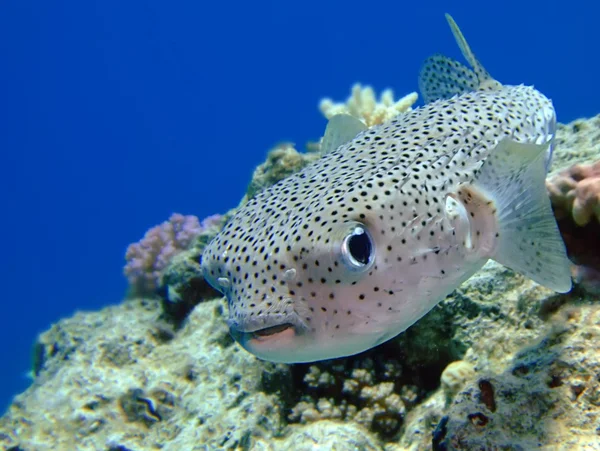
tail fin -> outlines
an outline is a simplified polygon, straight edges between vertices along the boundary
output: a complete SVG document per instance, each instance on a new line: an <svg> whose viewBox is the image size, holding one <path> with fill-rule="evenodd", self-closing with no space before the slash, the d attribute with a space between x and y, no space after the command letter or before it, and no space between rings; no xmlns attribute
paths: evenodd
<svg viewBox="0 0 600 451"><path fill-rule="evenodd" d="M545 186L545 157L549 144L521 143L505 137L496 147L485 161L474 184L495 205L498 231L495 253L491 258L547 287L559 292L568 292L571 288L570 265L562 238L555 220Z"/></svg>
<svg viewBox="0 0 600 451"><path fill-rule="evenodd" d="M500 83L493 79L475 56L455 21L450 15L446 13L446 18L456 41L464 57L472 68L472 70L453 59L442 55L433 55L425 61L419 75L419 87L425 103L441 99L447 99L457 95L476 90L493 90L502 87Z"/></svg>

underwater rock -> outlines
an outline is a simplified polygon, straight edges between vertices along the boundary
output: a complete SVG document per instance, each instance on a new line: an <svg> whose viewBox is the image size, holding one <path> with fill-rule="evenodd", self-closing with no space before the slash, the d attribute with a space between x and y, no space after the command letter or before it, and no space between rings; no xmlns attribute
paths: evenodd
<svg viewBox="0 0 600 451"><path fill-rule="evenodd" d="M598 160L600 153L600 115L587 119L578 119L566 124L557 123L557 132L555 142L555 151L552 160L551 171L548 178L551 178L566 168L575 164L589 164Z"/></svg>
<svg viewBox="0 0 600 451"><path fill-rule="evenodd" d="M449 405L457 394L468 380L472 379L474 373L473 364L460 360L450 363L442 372L440 380L442 389L445 395L446 405Z"/></svg>
<svg viewBox="0 0 600 451"><path fill-rule="evenodd" d="M534 344L519 351L504 373L479 378L462 391L449 409L444 436L439 444L448 450L499 449L597 449L599 444L600 386L598 379L600 372L600 354L596 348L600 335L600 305L567 309L556 319L553 327Z"/></svg>
<svg viewBox="0 0 600 451"><path fill-rule="evenodd" d="M288 436L283 440L275 440L262 449L289 451L313 451L317 449L320 451L342 451L346 450L351 451L357 450L370 451L376 451L382 449L376 439L364 429L357 425L352 423L343 423L324 420L320 422L307 425L292 427ZM255 449L261 449L258 445Z"/></svg>
<svg viewBox="0 0 600 451"><path fill-rule="evenodd" d="M190 315L185 324L171 340L165 342L156 336L155 326L162 312L159 300L134 299L93 313L79 313L69 319L62 320L40 336L38 347L44 348L44 358L38 364L37 375L31 387L16 398L0 422L0 450L18 446L27 450L70 450L125 449L138 450L163 448L175 450L192 449L200 443L212 449L250 448L255 438L276 436L285 424L278 391L263 389L264 373L272 370L275 365L259 362L233 343L222 319L222 301L215 301L199 304Z"/></svg>

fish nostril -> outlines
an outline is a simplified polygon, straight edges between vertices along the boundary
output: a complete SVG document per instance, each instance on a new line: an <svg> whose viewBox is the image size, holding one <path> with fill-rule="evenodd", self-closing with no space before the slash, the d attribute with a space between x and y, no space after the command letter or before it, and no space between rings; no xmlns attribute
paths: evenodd
<svg viewBox="0 0 600 451"><path fill-rule="evenodd" d="M227 289L230 287L231 283L229 279L225 277L219 277L217 280L217 282L222 289Z"/></svg>
<svg viewBox="0 0 600 451"><path fill-rule="evenodd" d="M283 275L283 280L287 282L289 282L295 279L297 274L297 273L296 269L292 268L287 270L286 270Z"/></svg>

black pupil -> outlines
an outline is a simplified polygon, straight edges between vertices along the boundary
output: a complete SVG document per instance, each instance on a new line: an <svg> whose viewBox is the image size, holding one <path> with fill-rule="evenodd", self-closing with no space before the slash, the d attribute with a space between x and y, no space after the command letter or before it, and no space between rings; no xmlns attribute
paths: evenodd
<svg viewBox="0 0 600 451"><path fill-rule="evenodd" d="M371 242L369 237L365 232L360 234L355 234L351 235L348 239L348 249L351 255L355 260L364 265L368 264L371 254L372 247L371 246Z"/></svg>

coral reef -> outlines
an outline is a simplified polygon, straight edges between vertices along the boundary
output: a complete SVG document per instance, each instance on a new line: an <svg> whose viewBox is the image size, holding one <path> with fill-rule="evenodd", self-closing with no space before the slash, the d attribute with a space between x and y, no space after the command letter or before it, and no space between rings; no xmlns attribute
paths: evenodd
<svg viewBox="0 0 600 451"><path fill-rule="evenodd" d="M338 114L349 114L361 120L369 127L379 124L391 119L401 113L410 110L413 105L417 100L418 96L416 92L411 93L396 101L391 89L383 90L378 101L372 87L368 86L363 87L359 84L355 84L352 88L351 95L345 103L335 103L331 99L327 98L322 99L318 108L327 119Z"/></svg>
<svg viewBox="0 0 600 451"><path fill-rule="evenodd" d="M547 182L547 188L558 220L571 216L576 225L583 227L593 219L600 222L600 160L588 165L576 164L558 173Z"/></svg>
<svg viewBox="0 0 600 451"><path fill-rule="evenodd" d="M216 292L204 291L198 264L202 249L229 215L224 215L216 225L200 232L157 272L149 271L154 288L151 296L133 295L120 304L95 312L81 312L58 322L40 336L35 347L33 384L16 398L0 421L0 449L47 450L55 449L108 450L256 449L261 450L363 450L580 449L598 449L600 408L599 373L600 306L594 296L578 288L566 296L556 294L492 261L410 328L395 339L357 356L307 364L285 365L260 361L232 341L224 321L225 302ZM555 176L568 165L589 162L600 128L599 117L559 127L555 156ZM257 189L267 186L306 163L289 145L257 174ZM596 222L595 218L582 228L569 219L575 235ZM573 256L584 255L567 242ZM599 239L588 236L588 248ZM151 262L161 253L153 251Z"/></svg>
<svg viewBox="0 0 600 451"><path fill-rule="evenodd" d="M201 225L197 217L190 215L186 216L175 213L165 222L148 230L140 242L129 245L125 256L126 262L124 273L133 289L139 294L149 294L156 290L161 284L161 280L164 270L175 256L190 247L195 239L202 231L218 222L218 217L207 218Z"/></svg>
<svg viewBox="0 0 600 451"><path fill-rule="evenodd" d="M600 293L600 160L590 164L581 164L577 163L557 173L547 181L547 187L560 230L568 250L569 257L573 262L572 274L575 282L590 292L595 293Z"/></svg>
<svg viewBox="0 0 600 451"><path fill-rule="evenodd" d="M401 426L406 409L404 397L410 408L414 403L414 397L411 390L417 388L402 384L402 368L398 360L392 358L384 360L379 352L376 361L364 354L361 359L350 359L336 360L307 366L297 365L291 370L296 380L304 374L300 400L292 409L288 417L291 422L310 423L324 419L351 420L385 437L395 436Z"/></svg>
<svg viewBox="0 0 600 451"><path fill-rule="evenodd" d="M201 222L194 216L172 215L169 220L149 230L140 242L130 245L126 254L127 263L124 271L130 282L130 296L158 296L162 299L164 314L162 318L168 328L173 327L178 328L196 304L203 300L218 297L219 293L210 286L203 278L200 266L200 259L205 246L221 228L231 213L224 215L213 215L206 218Z"/></svg>

